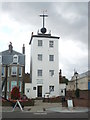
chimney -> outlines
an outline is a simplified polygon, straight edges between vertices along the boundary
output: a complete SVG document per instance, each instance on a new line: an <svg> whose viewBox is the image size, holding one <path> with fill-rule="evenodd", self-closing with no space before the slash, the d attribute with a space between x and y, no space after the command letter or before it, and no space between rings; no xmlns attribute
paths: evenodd
<svg viewBox="0 0 90 120"><path fill-rule="evenodd" d="M23 54L25 54L25 44L23 44L22 51Z"/></svg>
<svg viewBox="0 0 90 120"><path fill-rule="evenodd" d="M9 48L10 54L12 52L13 48L12 43L10 41Z"/></svg>
<svg viewBox="0 0 90 120"><path fill-rule="evenodd" d="M33 33L32 31L32 35L33 37Z"/></svg>

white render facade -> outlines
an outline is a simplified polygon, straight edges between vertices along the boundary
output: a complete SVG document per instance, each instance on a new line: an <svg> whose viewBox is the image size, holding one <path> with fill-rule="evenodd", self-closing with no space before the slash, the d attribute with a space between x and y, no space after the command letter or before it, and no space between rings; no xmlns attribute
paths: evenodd
<svg viewBox="0 0 90 120"><path fill-rule="evenodd" d="M49 97L54 97L59 96L59 64L58 45L58 41L59 37L51 36L51 34L40 34L36 35L32 35L31 38L30 42L31 48L31 58L30 69L31 73L30 71L31 77L30 75L31 83L27 83L25 86L25 93L29 98L44 97L45 97L45 94L49 94Z"/></svg>
<svg viewBox="0 0 90 120"><path fill-rule="evenodd" d="M78 74L77 81L78 85L77 83L77 88L79 88L81 90L88 90L88 82L90 78L89 76L90 72L90 71L88 71L81 74ZM75 90L76 90L76 79L75 74L71 79L71 81L69 81L67 87L66 86L67 90L68 91L72 90L70 91Z"/></svg>

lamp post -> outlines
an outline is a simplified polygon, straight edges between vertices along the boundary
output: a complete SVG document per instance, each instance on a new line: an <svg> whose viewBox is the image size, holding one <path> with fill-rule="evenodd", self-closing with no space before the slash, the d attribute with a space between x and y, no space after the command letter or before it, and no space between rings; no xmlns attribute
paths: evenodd
<svg viewBox="0 0 90 120"><path fill-rule="evenodd" d="M78 75L77 70L74 74L76 78L76 91L78 87L77 85L77 83L78 85L77 80Z"/></svg>
<svg viewBox="0 0 90 120"><path fill-rule="evenodd" d="M77 84L78 84L77 81L78 73L76 71L74 74L76 78L76 89L75 94L78 99L80 95L79 90Z"/></svg>

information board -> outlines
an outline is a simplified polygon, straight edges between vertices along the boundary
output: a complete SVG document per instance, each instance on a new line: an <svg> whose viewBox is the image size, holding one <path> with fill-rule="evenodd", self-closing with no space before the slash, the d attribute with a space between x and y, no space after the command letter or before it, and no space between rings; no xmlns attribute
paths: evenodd
<svg viewBox="0 0 90 120"><path fill-rule="evenodd" d="M73 101L71 100L67 100L67 103L69 108L73 108Z"/></svg>

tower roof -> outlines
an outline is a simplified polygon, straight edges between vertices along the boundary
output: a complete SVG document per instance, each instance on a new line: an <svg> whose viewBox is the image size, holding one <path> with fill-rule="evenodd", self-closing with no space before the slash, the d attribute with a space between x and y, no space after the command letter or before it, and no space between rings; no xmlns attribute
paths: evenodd
<svg viewBox="0 0 90 120"><path fill-rule="evenodd" d="M47 29L45 27L45 17L48 17L48 15L45 15L44 12L43 10L43 14L39 16L42 17L43 17L43 27L41 29L41 33L39 33L39 29L37 35L33 35L33 33L32 31L31 38L29 44L31 44L33 37L46 38L52 38L59 39L61 37L51 36L51 30L47 35L46 33Z"/></svg>
<svg viewBox="0 0 90 120"><path fill-rule="evenodd" d="M46 38L52 38L59 39L61 37L51 36L51 34L40 34L40 33L37 35L33 35L32 33L31 38L29 44L31 44L33 37Z"/></svg>

